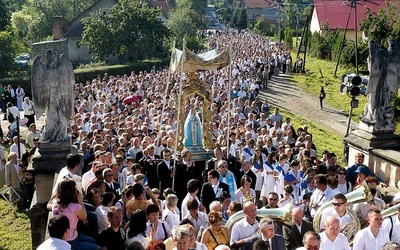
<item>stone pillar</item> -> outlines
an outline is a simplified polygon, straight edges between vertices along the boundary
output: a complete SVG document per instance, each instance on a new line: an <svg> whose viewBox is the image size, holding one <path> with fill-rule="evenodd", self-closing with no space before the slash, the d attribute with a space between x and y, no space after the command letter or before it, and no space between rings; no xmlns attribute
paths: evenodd
<svg viewBox="0 0 400 250"><path fill-rule="evenodd" d="M36 249L46 238L47 224L49 212L46 207L49 200L50 200L53 187L54 179L55 174L59 172L66 164L66 157L71 151L71 142L53 142L47 143L39 142L38 150L32 158L31 162L27 170L34 174L36 182L36 190L31 205L31 225L32 245L32 249Z"/></svg>

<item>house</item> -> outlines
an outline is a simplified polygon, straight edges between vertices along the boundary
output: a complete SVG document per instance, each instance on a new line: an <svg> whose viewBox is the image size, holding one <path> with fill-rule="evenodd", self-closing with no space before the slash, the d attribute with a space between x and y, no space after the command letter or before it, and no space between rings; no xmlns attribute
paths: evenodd
<svg viewBox="0 0 400 250"><path fill-rule="evenodd" d="M310 29L312 33L321 31L324 23L328 23L329 30L336 30L338 29L345 30L348 17L350 11L351 11L346 34L346 39L349 40L355 41L355 27L356 29L355 21L354 8L350 8L351 4L351 1L335 0L314 0L314 5ZM379 7L386 7L386 3L385 0L356 0L357 6L356 5L357 12L357 34L360 39L363 35L359 29L359 25L361 21L367 17L367 8L371 9L373 12L377 12L379 9Z"/></svg>
<svg viewBox="0 0 400 250"><path fill-rule="evenodd" d="M83 28L82 19L89 17L91 13L95 13L104 8L110 8L117 4L118 0L99 0L64 26L62 17L53 17L53 41L45 41L31 44L32 48L32 56L34 57L39 54L45 54L48 49L53 49L59 54L67 54L69 58L74 65L77 65L81 63L86 64L92 62L92 57L89 49L86 45L81 45ZM170 8L168 0L160 1L142 0L155 8L160 7L161 9L160 19L164 22L166 22ZM104 58L106 62L111 64L116 63L122 59L127 59L125 55L120 56L116 55L110 55Z"/></svg>
<svg viewBox="0 0 400 250"><path fill-rule="evenodd" d="M262 16L270 23L274 23L275 25L279 26L283 17L285 16L285 12L282 6L275 0L238 0L234 1L234 6L244 6L247 10L247 17L249 21L256 22L259 17Z"/></svg>

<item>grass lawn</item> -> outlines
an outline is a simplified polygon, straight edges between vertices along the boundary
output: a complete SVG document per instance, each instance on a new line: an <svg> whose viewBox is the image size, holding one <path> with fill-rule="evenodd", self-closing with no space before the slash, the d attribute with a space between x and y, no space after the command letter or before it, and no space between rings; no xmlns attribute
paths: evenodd
<svg viewBox="0 0 400 250"><path fill-rule="evenodd" d="M325 102L334 108L343 111L348 114L350 109L350 102L351 98L346 95L340 93L339 89L341 84L341 76L346 73L354 73L356 72L339 66L337 74L337 78L333 76L335 71L336 63L328 61L316 59L309 56L306 59L306 73L293 77L294 82L304 90L314 96L318 96L321 86L324 87L326 94ZM359 107L353 109L352 119L355 121L359 121L359 115L362 114L364 106L368 102L368 97L361 95L356 98L359 100Z"/></svg>
<svg viewBox="0 0 400 250"><path fill-rule="evenodd" d="M0 216L1 220L0 225L0 250L27 250L31 249L31 234L30 219L26 213L17 211L16 207L8 203L2 198L0 198Z"/></svg>

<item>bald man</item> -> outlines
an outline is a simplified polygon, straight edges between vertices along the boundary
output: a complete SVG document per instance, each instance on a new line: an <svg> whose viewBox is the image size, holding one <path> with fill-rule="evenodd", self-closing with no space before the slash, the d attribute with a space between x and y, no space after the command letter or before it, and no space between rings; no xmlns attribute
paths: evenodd
<svg viewBox="0 0 400 250"><path fill-rule="evenodd" d="M230 243L232 248L236 248L243 247L247 242L251 240L251 236L257 231L258 231L259 227L258 223L256 219L257 213L257 207L253 202L249 201L243 205L243 212L246 217L234 224L231 235Z"/></svg>
<svg viewBox="0 0 400 250"><path fill-rule="evenodd" d="M334 249L346 250L350 250L349 243L346 236L340 232L339 220L334 216L328 216L325 221L325 228L326 230L324 232L320 233L321 241L321 246L320 244L321 249L329 249L336 250Z"/></svg>
<svg viewBox="0 0 400 250"><path fill-rule="evenodd" d="M305 233L309 231L314 231L312 223L309 222L303 219L304 215L303 211L301 208L297 207L292 210L292 218L293 224L292 226L284 225L283 228L283 236L285 240L285 244L287 249L290 250L298 248L303 246L303 238Z"/></svg>

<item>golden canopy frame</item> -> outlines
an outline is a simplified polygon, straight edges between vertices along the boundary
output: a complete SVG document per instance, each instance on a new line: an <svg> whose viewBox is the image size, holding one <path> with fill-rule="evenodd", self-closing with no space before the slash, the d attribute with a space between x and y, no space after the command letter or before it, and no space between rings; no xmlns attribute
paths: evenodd
<svg viewBox="0 0 400 250"><path fill-rule="evenodd" d="M189 96L193 95L197 95L203 98L201 119L203 132L202 137L202 144L201 148L205 150L213 149L214 144L212 140L210 127L210 123L212 120L212 111L210 110L212 101L211 100L209 87L206 84L199 81L199 74L194 72L190 73L187 73L188 78L185 83L183 83L181 94L179 118L178 119L179 124L179 128L177 136L178 142L178 149L180 152L183 148L184 131L185 115L185 104ZM177 111L175 109L175 114ZM178 105L175 106L178 107Z"/></svg>

